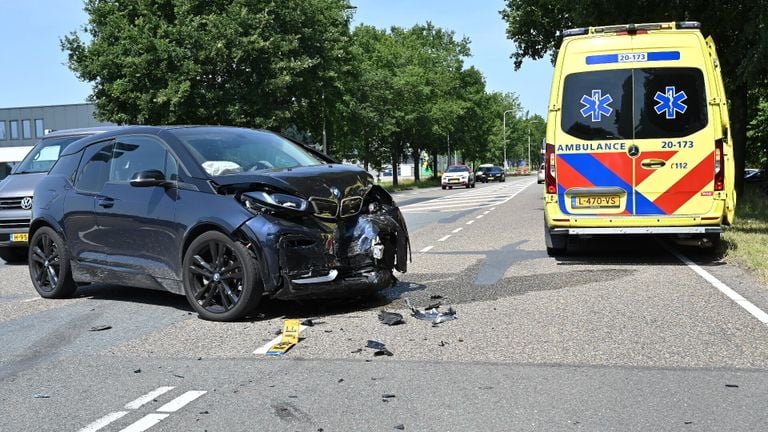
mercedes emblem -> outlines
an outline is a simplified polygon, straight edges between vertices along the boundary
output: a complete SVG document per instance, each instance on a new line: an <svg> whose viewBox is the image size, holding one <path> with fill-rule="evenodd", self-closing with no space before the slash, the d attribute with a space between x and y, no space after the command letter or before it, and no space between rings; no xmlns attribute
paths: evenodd
<svg viewBox="0 0 768 432"><path fill-rule="evenodd" d="M628 148L627 152L630 157L634 158L640 155L640 150L638 146L634 144Z"/></svg>

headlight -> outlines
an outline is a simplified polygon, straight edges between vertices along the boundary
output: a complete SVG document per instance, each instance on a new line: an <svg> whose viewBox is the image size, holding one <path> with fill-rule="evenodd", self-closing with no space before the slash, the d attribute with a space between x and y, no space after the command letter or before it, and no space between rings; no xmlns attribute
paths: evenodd
<svg viewBox="0 0 768 432"><path fill-rule="evenodd" d="M251 209L259 206L282 210L282 209L299 212L304 212L308 206L308 202L301 198L291 195L280 193L272 193L261 191L249 192L243 194L243 202L247 208Z"/></svg>

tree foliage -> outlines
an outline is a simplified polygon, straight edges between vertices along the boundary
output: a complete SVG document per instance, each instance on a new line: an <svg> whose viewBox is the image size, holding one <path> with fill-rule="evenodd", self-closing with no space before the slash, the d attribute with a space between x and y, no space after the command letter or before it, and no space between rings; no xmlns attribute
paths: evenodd
<svg viewBox="0 0 768 432"><path fill-rule="evenodd" d="M61 41L62 48L68 53L68 65L80 78L93 84L91 99L96 103L98 117L119 123L158 124L197 123L214 123L272 128L281 128L298 119L313 118L322 105L321 92L338 93L335 85L346 61L346 47L349 41L347 11L350 6L348 0L85 0L85 8L90 20L82 29L87 38L73 31Z"/></svg>

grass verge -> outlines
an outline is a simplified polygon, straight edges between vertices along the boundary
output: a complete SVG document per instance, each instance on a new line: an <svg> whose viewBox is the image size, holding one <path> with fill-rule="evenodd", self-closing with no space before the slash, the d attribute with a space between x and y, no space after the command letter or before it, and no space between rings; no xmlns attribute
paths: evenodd
<svg viewBox="0 0 768 432"><path fill-rule="evenodd" d="M738 197L736 220L733 226L727 230L723 237L728 244L728 255L736 258L755 271L763 282L768 283L768 196L761 189L759 184L753 183L746 183L742 196Z"/></svg>
<svg viewBox="0 0 768 432"><path fill-rule="evenodd" d="M438 187L441 185L440 178L429 177L429 178L420 180L417 184L413 179L399 179L399 185L393 186L391 181L383 181L378 184L390 192L395 192L423 188L434 187Z"/></svg>

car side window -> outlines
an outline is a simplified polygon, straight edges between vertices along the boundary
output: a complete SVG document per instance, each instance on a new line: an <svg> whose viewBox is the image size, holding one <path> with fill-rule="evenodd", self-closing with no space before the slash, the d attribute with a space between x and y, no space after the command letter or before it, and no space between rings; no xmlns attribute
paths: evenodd
<svg viewBox="0 0 768 432"><path fill-rule="evenodd" d="M115 145L109 179L110 182L129 182L134 175L142 171L153 170L158 170L164 173L166 179L173 180L178 180L178 164L162 142L154 138L145 136L127 136L119 138Z"/></svg>
<svg viewBox="0 0 768 432"><path fill-rule="evenodd" d="M102 191L104 184L109 180L109 170L111 163L114 143L111 141L107 143L98 143L86 148L82 158L83 162L78 173L75 186L80 191L97 193Z"/></svg>

